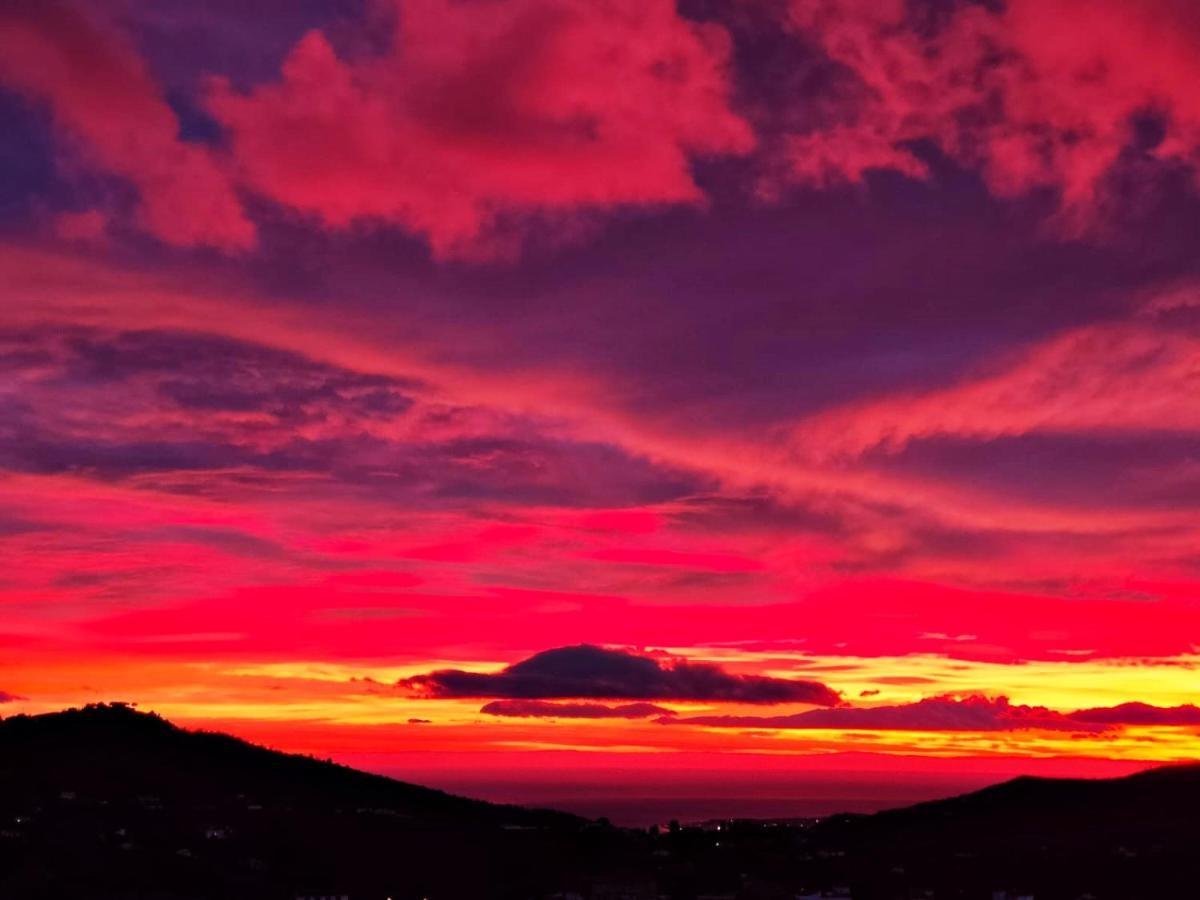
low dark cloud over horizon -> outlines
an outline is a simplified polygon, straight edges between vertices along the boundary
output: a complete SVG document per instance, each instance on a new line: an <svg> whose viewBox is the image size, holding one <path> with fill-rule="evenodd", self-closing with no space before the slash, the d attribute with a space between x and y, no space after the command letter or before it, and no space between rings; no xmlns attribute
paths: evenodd
<svg viewBox="0 0 1200 900"><path fill-rule="evenodd" d="M936 696L905 704L819 709L781 716L729 715L678 717L670 716L659 719L662 724L713 727L746 728L935 731L996 731L1035 730L1081 732L1097 732L1120 726L1200 726L1200 708L1190 704L1173 707L1160 707L1138 702L1061 713L1043 706L1013 704L1004 696L969 695L965 696Z"/></svg>
<svg viewBox="0 0 1200 900"><path fill-rule="evenodd" d="M615 719L637 719L676 715L672 710L652 703L636 703L611 706L594 703L549 702L538 700L497 700L484 705L479 711L490 715L521 718Z"/></svg>
<svg viewBox="0 0 1200 900"><path fill-rule="evenodd" d="M629 652L585 645L545 650L494 674L445 669L401 680L400 686L433 697L491 697L517 699L592 698L662 700L709 700L756 704L805 703L831 707L842 702L838 694L819 682L732 674L710 663L693 663L680 659L661 660Z"/></svg>

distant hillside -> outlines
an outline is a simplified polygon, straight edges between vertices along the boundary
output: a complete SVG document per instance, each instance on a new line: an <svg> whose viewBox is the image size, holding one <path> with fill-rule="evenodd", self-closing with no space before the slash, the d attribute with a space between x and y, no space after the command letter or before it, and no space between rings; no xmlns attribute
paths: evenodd
<svg viewBox="0 0 1200 900"><path fill-rule="evenodd" d="M1022 777L969 794L866 816L840 816L824 821L812 836L817 847L835 848L841 878L857 885L856 898L903 897L915 887L936 889L937 895L986 896L998 889L1035 893L1038 898L1076 898L1084 895L1121 900L1143 897L1200 895L1200 764L1167 766L1116 779L1057 779ZM1185 893L1174 893L1184 884L1191 884Z"/></svg>
<svg viewBox="0 0 1200 900"><path fill-rule="evenodd" d="M28 796L45 788L72 789L79 797L112 798L133 789L158 795L163 800L202 802L231 792L258 804L285 803L332 809L353 806L387 807L399 815L552 826L579 824L572 816L475 801L305 756L276 752L224 734L184 730L153 714L140 712L124 704L104 704L39 716L18 716L0 721L0 776L7 790Z"/></svg>
<svg viewBox="0 0 1200 900"><path fill-rule="evenodd" d="M567 814L486 804L305 757L274 752L225 735L185 731L158 717L117 704L0 721L0 898L246 897L258 900L307 894L394 897L455 896L459 897L528 896L570 877L564 870L589 866L585 854L597 838L578 839L585 822Z"/></svg>

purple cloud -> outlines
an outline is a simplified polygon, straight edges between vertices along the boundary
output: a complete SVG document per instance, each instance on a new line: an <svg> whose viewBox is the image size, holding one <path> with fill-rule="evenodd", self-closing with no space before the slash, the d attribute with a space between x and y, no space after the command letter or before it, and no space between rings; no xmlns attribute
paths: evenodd
<svg viewBox="0 0 1200 900"><path fill-rule="evenodd" d="M1200 707L1190 704L1168 707L1159 707L1141 702L1130 702L1111 707L1106 707L1083 709L1070 714L1071 718L1076 721L1106 725L1123 725L1200 726Z"/></svg>
<svg viewBox="0 0 1200 900"><path fill-rule="evenodd" d="M638 719L656 716L668 717L676 715L672 710L650 703L636 703L611 706L595 703L558 703L535 700L496 700L485 705L479 712L497 716L528 718L559 718L592 719L617 718L622 719Z"/></svg>
<svg viewBox="0 0 1200 900"><path fill-rule="evenodd" d="M1044 707L1013 704L1005 697L969 696L965 697L939 696L908 704L859 708L845 707L809 711L785 716L706 716L661 720L666 723L738 728L826 729L941 731L1001 731L1031 729L1066 731L1101 731L1105 725L1081 721Z"/></svg>
<svg viewBox="0 0 1200 900"><path fill-rule="evenodd" d="M431 697L489 697L514 699L595 698L653 700L713 700L760 704L783 703L808 703L831 707L841 702L839 694L819 682L731 674L716 665L675 660L663 662L637 654L587 645L546 650L492 675L458 670L441 670L403 680L399 685Z"/></svg>

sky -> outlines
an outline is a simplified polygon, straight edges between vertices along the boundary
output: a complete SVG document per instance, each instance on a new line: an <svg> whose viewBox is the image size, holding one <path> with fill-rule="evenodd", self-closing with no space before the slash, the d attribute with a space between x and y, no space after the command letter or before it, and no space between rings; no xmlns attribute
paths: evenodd
<svg viewBox="0 0 1200 900"><path fill-rule="evenodd" d="M0 716L122 699L188 724L498 798L557 802L586 793L733 798L725 809L780 811L789 791L863 807L1017 773L1111 775L1196 756L1200 744L1200 169L1200 8L1187 0L240 0L85 3L0 3Z"/></svg>

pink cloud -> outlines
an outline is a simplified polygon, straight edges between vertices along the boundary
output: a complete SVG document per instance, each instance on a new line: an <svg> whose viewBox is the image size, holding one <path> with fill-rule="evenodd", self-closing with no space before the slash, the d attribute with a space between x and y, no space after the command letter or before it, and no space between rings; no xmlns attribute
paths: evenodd
<svg viewBox="0 0 1200 900"><path fill-rule="evenodd" d="M645 547L623 547L589 551L581 555L600 561L639 565L689 568L717 572L750 572L764 570L763 562L748 557L726 553L677 551Z"/></svg>
<svg viewBox="0 0 1200 900"><path fill-rule="evenodd" d="M1200 103L1193 88L1200 74L1194 48L1200 24L1195 5L1178 0L1041 2L1037 0L1012 0L1002 6L959 3L937 22L918 21L911 5L899 0L791 0L789 23L853 77L818 108L814 128L794 136L788 150L794 178L811 185L860 181L866 169L891 169L919 179L928 175L912 144L928 140L959 162L980 170L994 193L1013 196L1043 186L1059 190L1065 226L1075 230L1093 227L1105 177L1135 138L1134 117L1147 112L1164 117L1167 137L1153 150L1160 158L1191 162L1200 148Z"/></svg>
<svg viewBox="0 0 1200 900"><path fill-rule="evenodd" d="M632 534L650 534L660 529L663 524L663 515L657 511L638 509L632 510L617 509L613 510L591 510L561 517L562 523L567 526L586 530Z"/></svg>
<svg viewBox="0 0 1200 900"><path fill-rule="evenodd" d="M514 249L522 220L537 214L565 215L626 205L701 203L704 196L690 174L690 156L748 152L755 140L748 125L729 108L729 36L719 26L684 20L669 3L618 2L582 4L553 0L506 0L489 3L430 0L396 5L392 44L382 55L349 59L339 56L324 33L312 31L292 49L278 81L242 94L225 82L214 83L207 105L230 133L244 182L252 189L340 229L362 219L393 223L427 238L436 256L493 255Z"/></svg>
<svg viewBox="0 0 1200 900"><path fill-rule="evenodd" d="M1045 707L1013 704L1004 696L993 698L974 695L965 697L943 696L927 698L911 704L857 708L849 707L815 710L784 716L707 716L665 720L669 723L689 724L711 727L941 731L1003 731L1032 729L1062 731L1096 731L1105 726L1080 721Z"/></svg>
<svg viewBox="0 0 1200 900"><path fill-rule="evenodd" d="M137 213L140 225L166 243L181 246L208 245L230 250L250 247L255 241L255 227L247 218L224 167L208 147L179 139L179 120L165 100L162 91L129 39L92 12L68 3L5 4L0 13L0 82L48 105L58 126L74 139L77 151L86 162L129 181L136 188L140 201ZM94 230L94 221L79 219L66 223L69 231Z"/></svg>
<svg viewBox="0 0 1200 900"><path fill-rule="evenodd" d="M108 224L108 216L99 210L93 209L79 212L66 212L58 214L54 219L53 228L56 235L64 240L82 243L95 243L105 240Z"/></svg>
<svg viewBox="0 0 1200 900"><path fill-rule="evenodd" d="M921 393L888 396L837 409L805 421L796 431L797 440L817 456L860 453L877 446L896 450L916 439L946 435L981 439L1039 431L1068 432L1093 429L1191 432L1200 429L1200 410L1192 400L1195 385L1200 383L1200 341L1186 333L1172 332L1140 324L1124 323L1075 329L1026 349L959 383Z"/></svg>

